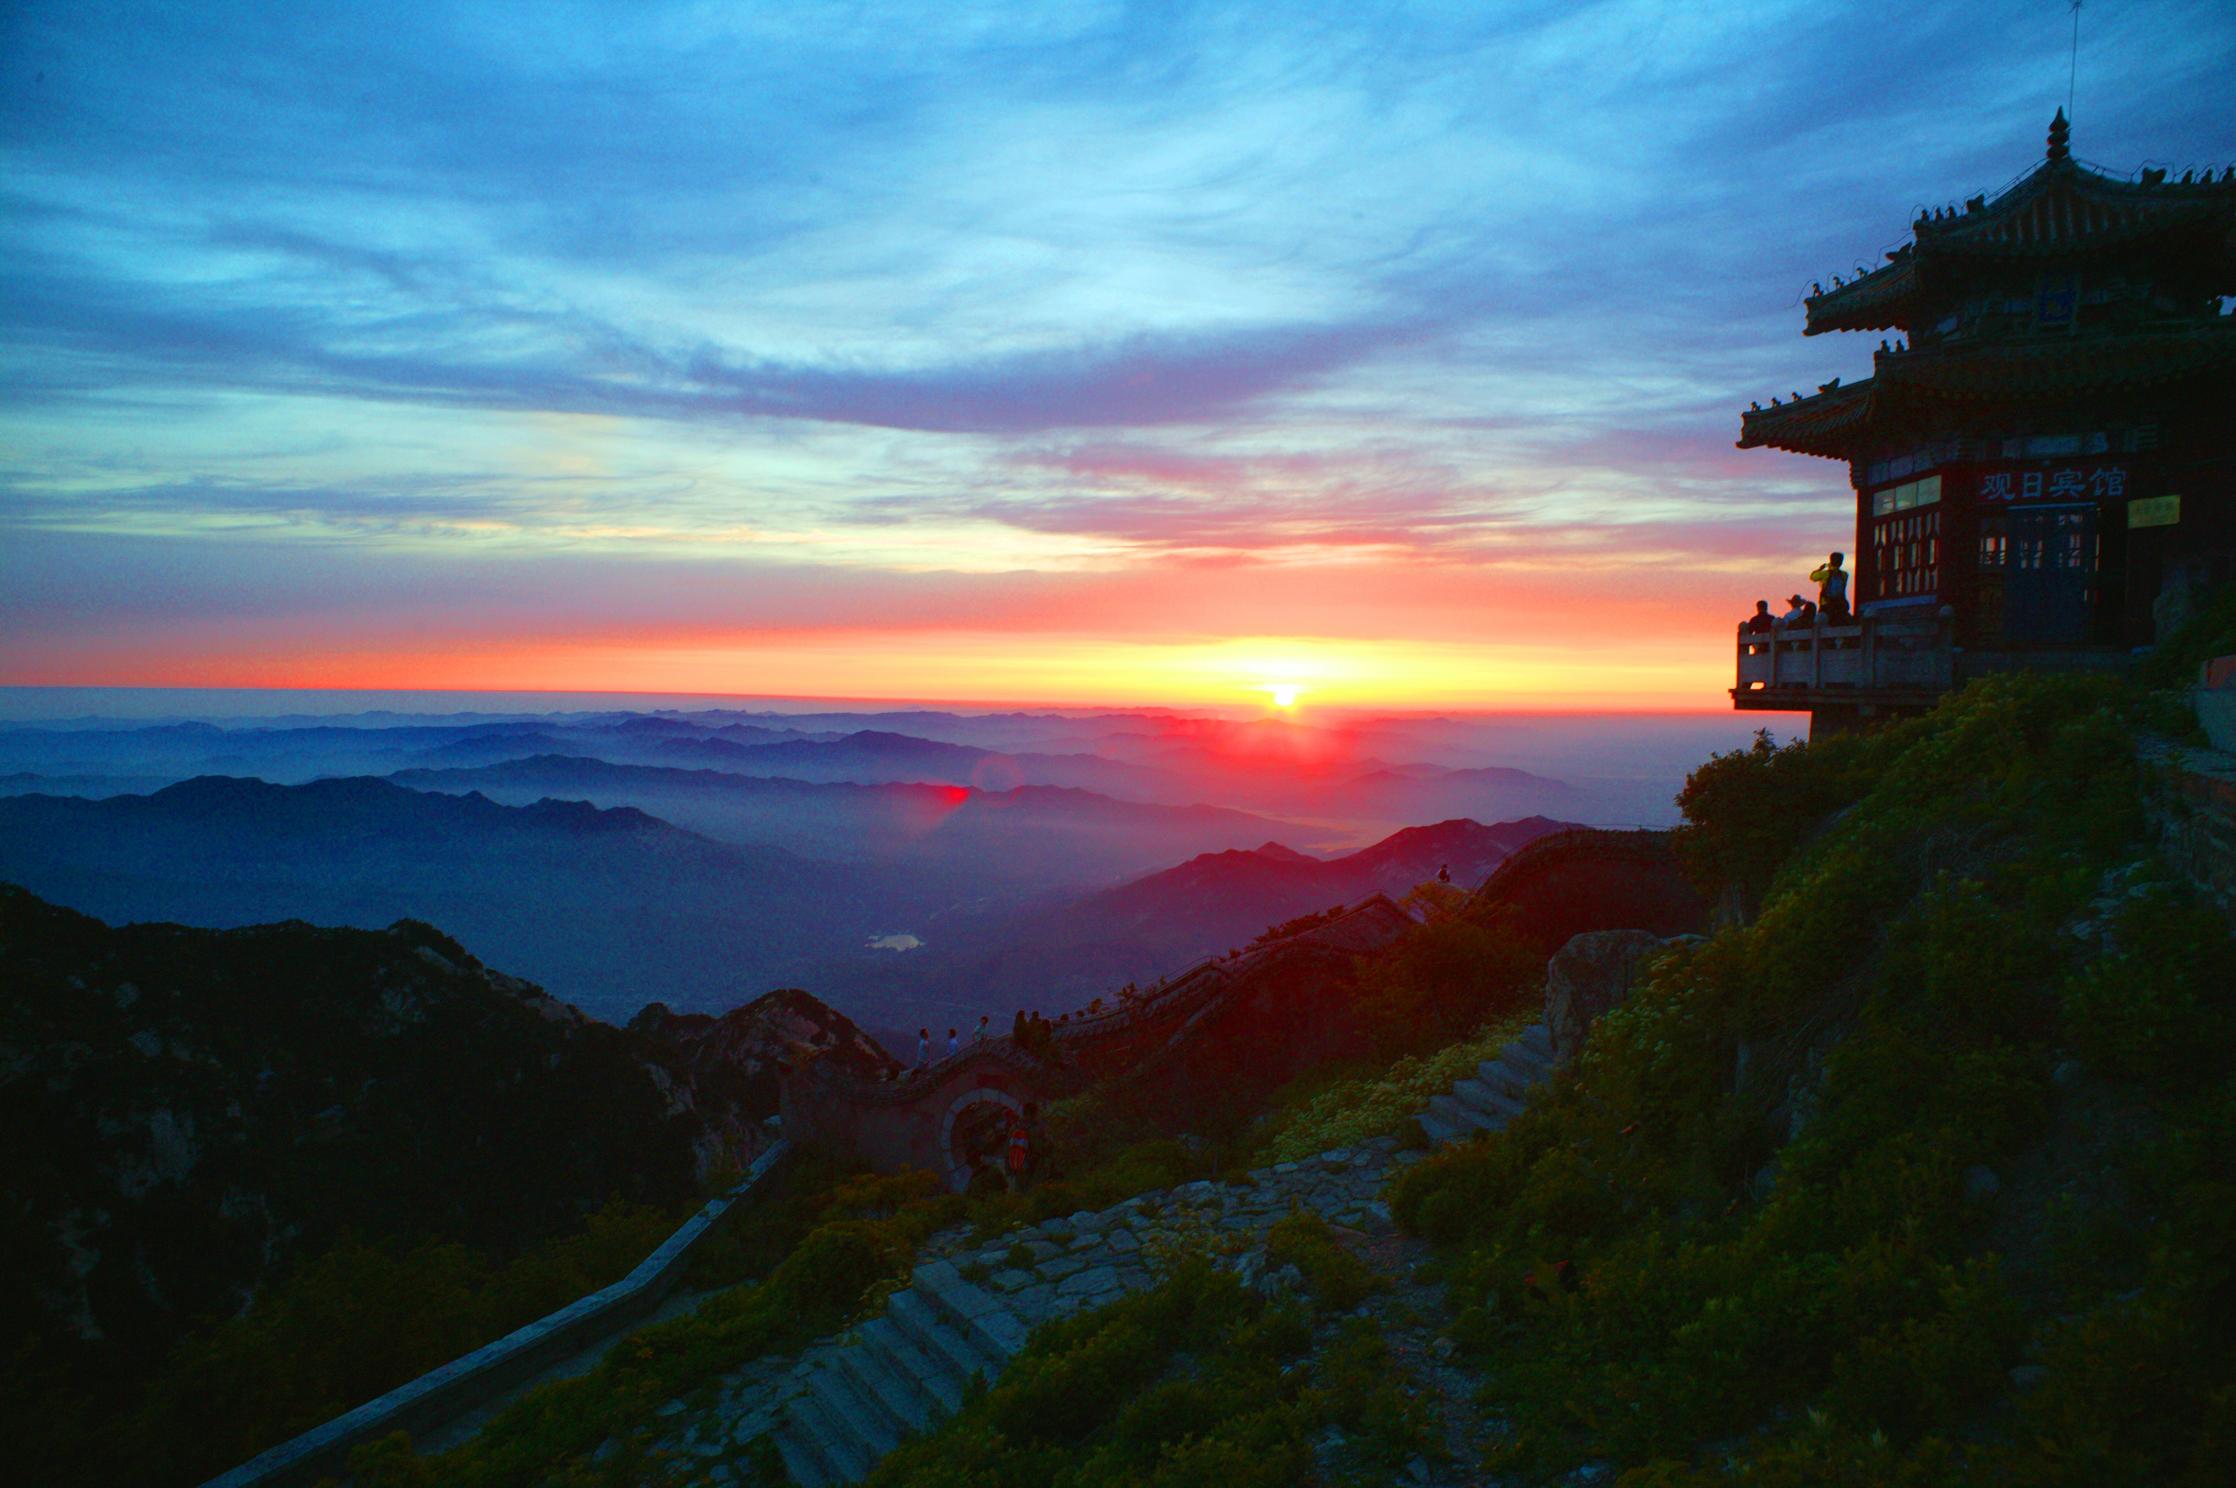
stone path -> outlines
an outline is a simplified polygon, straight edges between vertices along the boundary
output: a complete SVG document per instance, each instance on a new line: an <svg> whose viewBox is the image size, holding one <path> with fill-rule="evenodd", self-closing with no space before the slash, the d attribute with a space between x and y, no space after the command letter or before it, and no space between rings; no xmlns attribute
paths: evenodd
<svg viewBox="0 0 2236 1488"><path fill-rule="evenodd" d="M1438 1145L1501 1129L1522 1110L1529 1087L1543 1080L1555 1064L1548 1026L1542 1021L1532 1025L1495 1059L1481 1063L1475 1076L1457 1081L1449 1093L1431 1098L1427 1110L1418 1118L1424 1132Z"/></svg>
<svg viewBox="0 0 2236 1488"><path fill-rule="evenodd" d="M857 1483L903 1439L932 1427L958 1409L973 1378L994 1381L1036 1327L1150 1287L1169 1261L1185 1254L1233 1255L1246 1267L1272 1225L1297 1207L1378 1241L1395 1237L1389 1212L1379 1195L1393 1171L1426 1156L1393 1136L1251 1172L1232 1182L1199 1181L1013 1231L975 1248L948 1236L947 1252L920 1264L879 1315L794 1357L758 1361L724 1380L719 1400L664 1446L681 1457L707 1463L714 1482L731 1481L735 1462L767 1438L798 1488ZM1540 1022L1420 1114L1421 1129L1438 1145L1502 1128L1553 1064L1546 1028Z"/></svg>

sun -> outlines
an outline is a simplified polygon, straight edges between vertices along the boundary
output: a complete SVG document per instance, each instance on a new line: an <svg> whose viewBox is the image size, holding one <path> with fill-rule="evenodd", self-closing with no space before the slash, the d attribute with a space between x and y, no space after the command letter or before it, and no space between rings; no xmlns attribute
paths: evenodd
<svg viewBox="0 0 2236 1488"><path fill-rule="evenodd" d="M1269 688L1273 705L1279 709L1286 710L1295 708L1300 690L1295 685L1276 685Z"/></svg>

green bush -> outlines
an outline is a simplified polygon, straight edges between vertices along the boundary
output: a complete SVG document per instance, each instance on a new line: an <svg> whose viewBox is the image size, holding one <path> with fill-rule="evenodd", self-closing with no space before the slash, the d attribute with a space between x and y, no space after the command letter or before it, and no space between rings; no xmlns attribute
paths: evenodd
<svg viewBox="0 0 2236 1488"><path fill-rule="evenodd" d="M1265 1261L1270 1269L1292 1264L1301 1273L1314 1303L1333 1312L1349 1311L1384 1285L1382 1278L1339 1242L1328 1223L1310 1211L1294 1210L1268 1230Z"/></svg>
<svg viewBox="0 0 2236 1488"><path fill-rule="evenodd" d="M2236 1130L2227 925L2188 895L2140 888L2106 916L2095 897L2147 854L2130 697L2111 681L2014 676L1974 685L1925 718L1819 747L1756 748L1710 761L1688 784L1683 852L1705 884L1760 894L1753 922L1650 965L1625 1006L1601 1020L1581 1057L1497 1139L1439 1153L1403 1174L1390 1193L1399 1222L1444 1248L1461 1342L1486 1373L1486 1402L1516 1425L1492 1466L1539 1477L1610 1456L1638 1483L2051 1483L2203 1482L2215 1466L2202 1444L2226 1439L2232 1365L2203 1341L2236 1335ZM2135 1093L2082 1159L2056 1129L2060 1043ZM2026 1173L2057 1161L2089 1164L2061 1192L1968 1198L1968 1173ZM2010 1371L2040 1348L2049 1373L2040 1389L2020 1395Z"/></svg>

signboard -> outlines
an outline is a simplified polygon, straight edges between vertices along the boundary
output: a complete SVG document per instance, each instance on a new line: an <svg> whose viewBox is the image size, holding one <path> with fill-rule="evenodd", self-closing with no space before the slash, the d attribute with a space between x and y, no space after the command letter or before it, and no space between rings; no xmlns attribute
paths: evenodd
<svg viewBox="0 0 2236 1488"><path fill-rule="evenodd" d="M1979 498L1984 502L2043 501L2072 502L2124 499L2129 475L2124 464L2084 463L2042 469L1990 470L1980 476Z"/></svg>
<svg viewBox="0 0 2236 1488"><path fill-rule="evenodd" d="M2177 525L2180 519L2180 497L2177 493L2131 501L2127 509L2128 525L2131 529Z"/></svg>

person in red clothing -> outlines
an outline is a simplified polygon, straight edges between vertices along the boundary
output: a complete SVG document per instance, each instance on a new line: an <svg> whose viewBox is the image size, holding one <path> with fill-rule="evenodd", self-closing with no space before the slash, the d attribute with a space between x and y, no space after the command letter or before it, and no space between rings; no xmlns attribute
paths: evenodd
<svg viewBox="0 0 2236 1488"><path fill-rule="evenodd" d="M1013 1191L1022 1191L1026 1186L1029 1175L1031 1158L1029 1134L1022 1118L1014 1116L1010 1126L1007 1157L1007 1168L1010 1185Z"/></svg>

